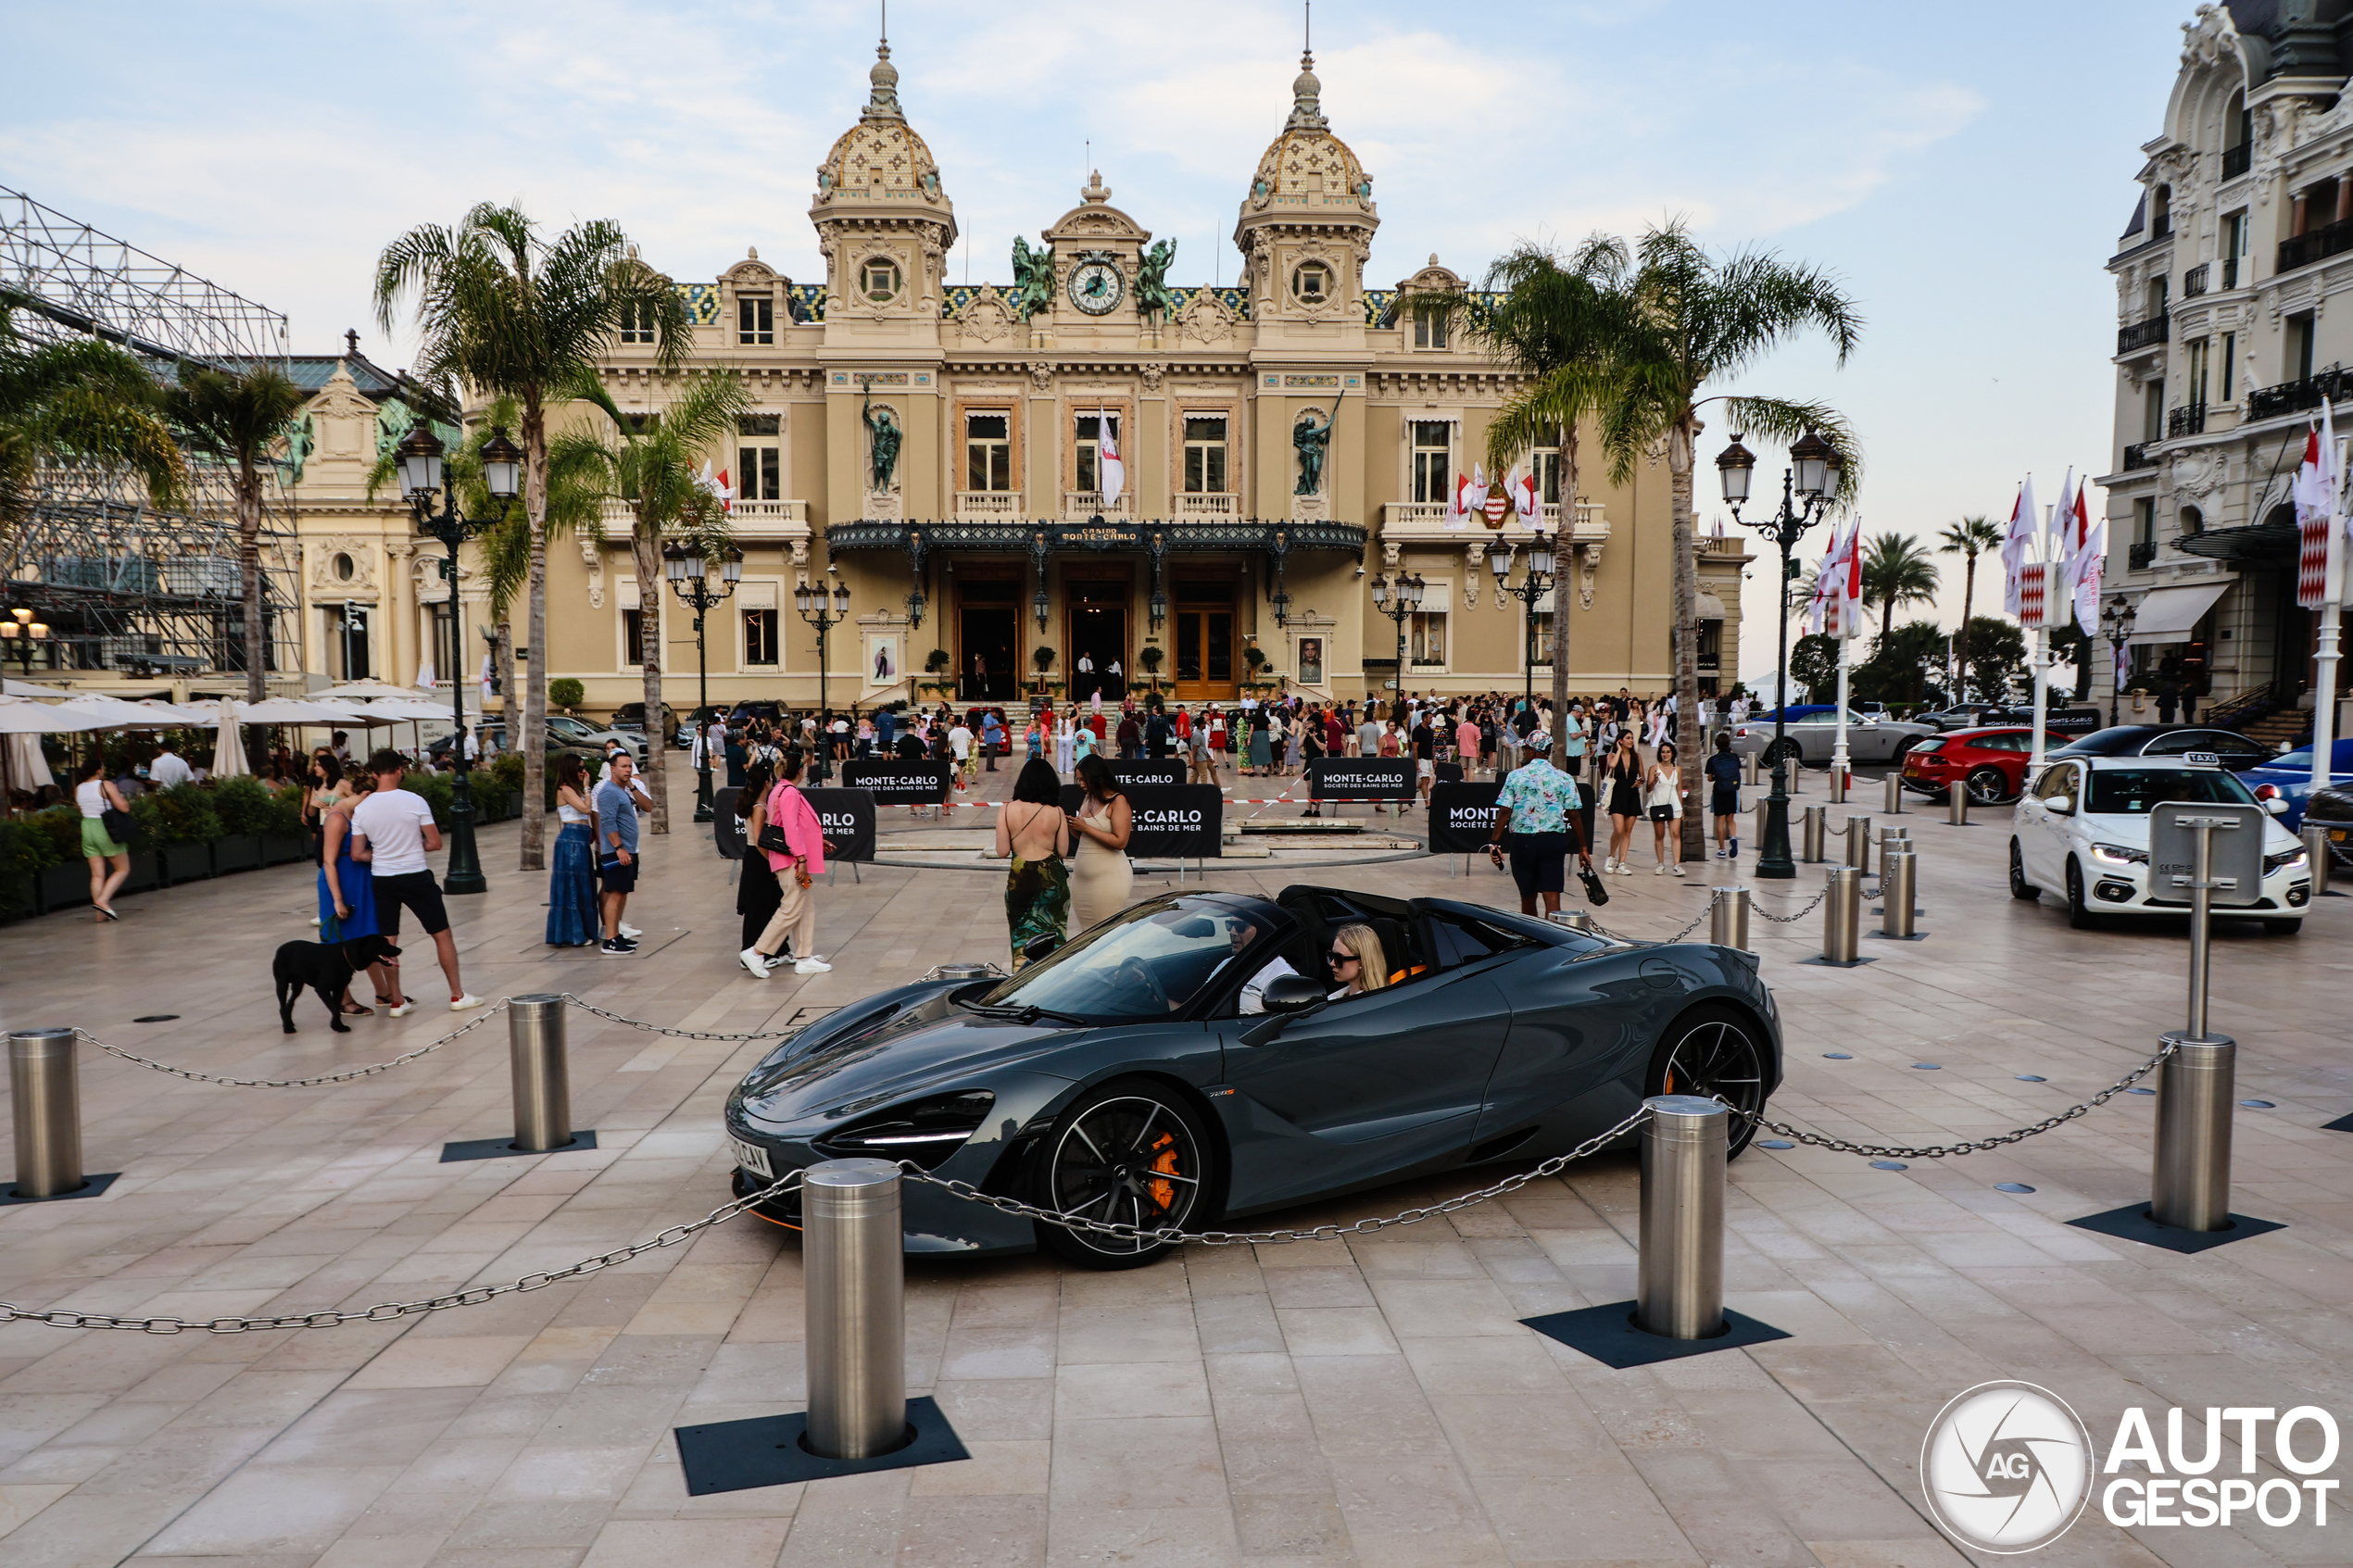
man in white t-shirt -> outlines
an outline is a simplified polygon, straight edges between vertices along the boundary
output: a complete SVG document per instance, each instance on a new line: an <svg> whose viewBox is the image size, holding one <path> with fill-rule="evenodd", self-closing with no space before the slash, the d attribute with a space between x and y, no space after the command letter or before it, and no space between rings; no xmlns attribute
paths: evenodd
<svg viewBox="0 0 2353 1568"><path fill-rule="evenodd" d="M974 736L963 718L959 717L948 734L949 746L955 763L955 788L962 789L966 787L965 781Z"/></svg>
<svg viewBox="0 0 2353 1568"><path fill-rule="evenodd" d="M194 771L185 760L177 755L174 743L168 739L161 743L158 754L151 762L149 768L149 779L155 789L161 790L194 780Z"/></svg>
<svg viewBox="0 0 2353 1568"><path fill-rule="evenodd" d="M450 987L452 1011L480 1007L482 999L465 991L442 894L426 859L427 853L443 847L427 801L402 787L407 760L396 751L381 750L367 764L378 785L351 812L351 834L368 847L380 935L396 944L403 907L414 912L426 935L433 938L440 965ZM403 1017L415 1009L401 988L398 960L386 960L394 997L389 1016Z"/></svg>

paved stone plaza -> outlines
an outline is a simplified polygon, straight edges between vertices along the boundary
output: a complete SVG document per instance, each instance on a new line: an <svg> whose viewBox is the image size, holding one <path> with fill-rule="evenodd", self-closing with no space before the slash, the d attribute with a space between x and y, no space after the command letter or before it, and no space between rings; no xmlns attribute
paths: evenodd
<svg viewBox="0 0 2353 1568"><path fill-rule="evenodd" d="M2002 1150L1889 1172L1830 1152L1752 1150L1732 1167L1727 1301L1791 1338L1617 1373L1521 1327L1517 1319L1632 1295L1635 1161L1604 1156L1498 1202L1353 1244L1207 1249L1129 1273L1073 1273L1042 1257L909 1270L908 1388L937 1397L975 1456L967 1462L687 1500L672 1428L796 1409L803 1392L799 1254L791 1235L750 1217L587 1280L399 1323L221 1337L0 1327L0 1568L233 1562L264 1568L799 1568L802 1565L1719 1563L1916 1568L1964 1561L1928 1521L1915 1471L1928 1421L1953 1394L1989 1378L2041 1383L2075 1406L2103 1453L2123 1407L2353 1405L2353 1136L2322 1128L2353 1109L2344 1040L2353 899L2327 899L2294 940L2226 927L2217 945L2214 1025L2242 1041L2239 1111L2234 1209L2289 1227L2187 1258L2064 1225L2146 1194L2153 1098L2127 1096L2060 1130ZM505 1021L398 1071L334 1087L243 1090L184 1082L87 1051L82 1063L88 1169L123 1174L101 1198L0 1210L0 1298L23 1306L204 1317L408 1300L573 1262L704 1213L729 1195L718 1109L762 1045L678 1040L573 1011L574 1122L599 1134L596 1151L443 1165L441 1144L510 1129ZM1812 967L1819 918L1754 927L1787 1028L1789 1082L1772 1110L1820 1131L1915 1143L2027 1125L2110 1083L2182 1021L2186 943L2178 928L2070 933L2060 909L2013 903L2002 884L2007 812L1956 830L1937 812L1908 816L1921 857L1922 943L1865 942L1866 968ZM485 997L569 989L632 1018L711 1032L774 1029L954 959L1005 959L999 872L874 866L820 890L824 975L753 981L737 968L733 888L699 831L652 840L632 918L648 933L634 960L542 947L544 876L513 874L513 826L485 834L490 896L456 903L467 985ZM308 934L313 872L291 867L127 899L118 927L69 913L0 929L0 1009L10 1026L69 1024L178 1065L249 1076L291 1076L384 1060L451 1027L425 944L405 967L424 1009L333 1035L314 997L278 1033L268 974L275 944ZM2043 1562L2208 1564L2353 1562L2353 1524L2117 1529L2096 1501ZM1421 859L1314 870L1248 860L1211 882L1271 893L1291 879L1510 903L1506 877ZM1712 859L1691 879L1612 878L1614 929L1664 936L1705 909ZM1478 1185L1486 1175L1394 1186L1290 1221L1381 1214ZM1759 895L1777 912L1812 897L1818 872Z"/></svg>

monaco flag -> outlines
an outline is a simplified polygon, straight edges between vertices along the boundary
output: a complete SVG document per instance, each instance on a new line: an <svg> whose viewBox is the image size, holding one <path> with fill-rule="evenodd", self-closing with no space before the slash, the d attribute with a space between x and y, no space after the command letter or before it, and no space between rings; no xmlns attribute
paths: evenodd
<svg viewBox="0 0 2353 1568"><path fill-rule="evenodd" d="M1457 473L1450 508L1450 526L1466 527L1472 508L1470 476Z"/></svg>
<svg viewBox="0 0 2353 1568"><path fill-rule="evenodd" d="M2297 601L2302 608L2316 608L2341 597L2343 540L2337 523L2341 476L2329 405L2322 401L2321 427L2309 433L2306 451L2292 491L2299 534Z"/></svg>
<svg viewBox="0 0 2353 1568"><path fill-rule="evenodd" d="M2006 574L2004 609L2012 616L2024 620L2022 606L2026 573L2039 525L2039 515L2035 510L2031 476L2021 483L2001 550ZM2039 570L2035 574L2039 593Z"/></svg>
<svg viewBox="0 0 2353 1568"><path fill-rule="evenodd" d="M1098 458L1101 500L1103 508L1108 508L1116 502L1124 488L1124 465L1118 453L1114 423L1107 412L1099 408L1098 421L1099 439Z"/></svg>
<svg viewBox="0 0 2353 1568"><path fill-rule="evenodd" d="M2095 529L2090 518L2084 488L2079 487L2074 491L2070 513L2063 519L2061 528L2066 576L2072 596L2075 621L2087 635L2096 633L2099 612L2099 596L2106 547L2106 528L2104 517Z"/></svg>
<svg viewBox="0 0 2353 1568"><path fill-rule="evenodd" d="M1534 520L1538 514L1539 505L1536 480L1532 472L1522 474L1509 486L1515 509L1523 521Z"/></svg>

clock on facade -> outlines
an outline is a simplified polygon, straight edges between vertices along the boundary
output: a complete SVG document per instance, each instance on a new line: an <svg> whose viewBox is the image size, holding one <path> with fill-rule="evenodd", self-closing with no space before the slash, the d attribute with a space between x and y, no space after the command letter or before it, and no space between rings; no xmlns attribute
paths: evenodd
<svg viewBox="0 0 2353 1568"><path fill-rule="evenodd" d="M1124 296L1126 281L1116 265L1106 260L1089 259L1074 268L1069 277L1067 288L1071 301L1077 309L1090 315L1102 315L1114 309Z"/></svg>

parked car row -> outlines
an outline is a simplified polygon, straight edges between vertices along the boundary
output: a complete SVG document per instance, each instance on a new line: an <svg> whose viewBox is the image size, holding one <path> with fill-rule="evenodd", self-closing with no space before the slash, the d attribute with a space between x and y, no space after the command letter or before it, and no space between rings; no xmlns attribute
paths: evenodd
<svg viewBox="0 0 2353 1568"><path fill-rule="evenodd" d="M1955 781L1962 782L1972 803L1991 806L2016 797L2025 789L2032 748L2032 726L2012 723L1963 729L1921 740L1905 753L1903 777L1906 788L1941 798ZM2082 757L2179 759L2195 754L2210 757L2233 773L2261 768L2278 771L2285 761L2262 743L2237 732L2204 726L2120 725L2095 731L2062 745L2050 745L2046 728L2046 760ZM2267 775L2249 782L2284 788L2284 781ZM2303 773L2309 784L2309 748L2304 754Z"/></svg>
<svg viewBox="0 0 2353 1568"><path fill-rule="evenodd" d="M613 728L605 730L570 715L551 714L546 718L545 746L549 755L573 750L601 762L608 744L616 740L631 749L633 755L642 761L649 753L644 734ZM496 750L508 750L507 727L503 721L495 721L482 727L485 737ZM455 737L444 735L427 746L427 756L436 759L447 756Z"/></svg>
<svg viewBox="0 0 2353 1568"><path fill-rule="evenodd" d="M1774 719L1753 717L1731 730L1735 754L1759 756L1767 765L1784 759L1826 769L1832 760L1838 734L1838 715L1835 709L1793 709L1794 716L1780 727L1780 739L1776 744ZM1899 759L1918 742L1937 733L1929 725L1867 715L1849 709L1845 737L1850 762L1881 763Z"/></svg>

